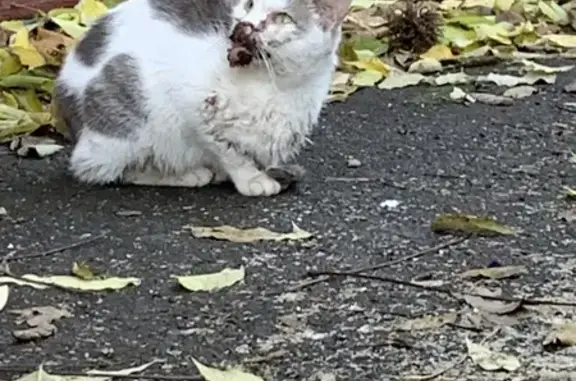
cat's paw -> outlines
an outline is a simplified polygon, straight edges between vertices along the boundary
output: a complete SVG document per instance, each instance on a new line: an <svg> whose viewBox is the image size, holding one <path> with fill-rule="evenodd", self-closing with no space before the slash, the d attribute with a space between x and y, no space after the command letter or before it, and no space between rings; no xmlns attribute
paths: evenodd
<svg viewBox="0 0 576 381"><path fill-rule="evenodd" d="M202 167L193 170L179 177L181 183L188 187L202 187L208 184L213 180L214 176L213 172L207 168Z"/></svg>
<svg viewBox="0 0 576 381"><path fill-rule="evenodd" d="M260 174L244 181L239 181L234 184L239 193L245 196L270 196L275 195L281 192L282 188L281 184L264 173Z"/></svg>

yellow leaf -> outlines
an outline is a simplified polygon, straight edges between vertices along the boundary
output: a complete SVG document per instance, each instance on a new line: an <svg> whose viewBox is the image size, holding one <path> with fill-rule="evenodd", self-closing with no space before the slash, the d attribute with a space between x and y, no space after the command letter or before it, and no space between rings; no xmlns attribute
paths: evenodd
<svg viewBox="0 0 576 381"><path fill-rule="evenodd" d="M354 61L350 61L344 62L348 65L355 67L359 69L376 71L386 75L390 71L389 67L385 64L377 57L373 57L363 60Z"/></svg>
<svg viewBox="0 0 576 381"><path fill-rule="evenodd" d="M422 74L416 73L406 73L398 71L392 71L378 86L377 88L391 90L389 89L402 88L417 85L421 83L426 78Z"/></svg>
<svg viewBox="0 0 576 381"><path fill-rule="evenodd" d="M189 291L213 291L222 289L231 286L245 278L245 271L243 267L238 268L240 269L232 269L228 268L216 273L196 275L186 276L173 276L171 277L176 278L180 285Z"/></svg>
<svg viewBox="0 0 576 381"><path fill-rule="evenodd" d="M331 85L333 86L337 86L346 85L348 84L351 77L350 73L339 72L339 71L334 73Z"/></svg>
<svg viewBox="0 0 576 381"><path fill-rule="evenodd" d="M88 28L85 26L80 25L80 13L73 9L58 8L48 12L48 16L50 20L59 26L66 34L75 39L78 39L84 35Z"/></svg>
<svg viewBox="0 0 576 381"><path fill-rule="evenodd" d="M22 29L27 29L25 25L22 21L18 20L7 20L9 21L4 21L0 22L0 27L5 30L15 33Z"/></svg>
<svg viewBox="0 0 576 381"><path fill-rule="evenodd" d="M443 43L455 46L460 48L464 48L472 44L476 41L476 34L474 30L466 30L460 27L450 25L446 25L442 28L443 34Z"/></svg>
<svg viewBox="0 0 576 381"><path fill-rule="evenodd" d="M9 287L6 285L0 285L0 311L2 311L6 305L8 300L9 294Z"/></svg>
<svg viewBox="0 0 576 381"><path fill-rule="evenodd" d="M515 0L495 0L494 7L494 8L505 12L510 10L515 2Z"/></svg>
<svg viewBox="0 0 576 381"><path fill-rule="evenodd" d="M353 75L352 80L352 84L357 86L364 87L371 87L375 85L379 81L383 78L383 74L381 72L372 70L362 71L357 73Z"/></svg>
<svg viewBox="0 0 576 381"><path fill-rule="evenodd" d="M26 28L22 28L15 33L11 38L11 42L9 46L11 52L17 55L22 65L27 66L31 69L42 66L47 63L44 58L31 44L29 40L29 33Z"/></svg>
<svg viewBox="0 0 576 381"><path fill-rule="evenodd" d="M83 280L73 276L61 275L47 276L43 277L32 274L27 274L20 277L24 280L28 280L40 282L49 285L54 285L70 289L82 291L92 291L115 290L121 289L131 285L138 286L141 284L141 280L137 278L128 278L112 277L103 279L91 280Z"/></svg>
<svg viewBox="0 0 576 381"><path fill-rule="evenodd" d="M429 49L429 50L422 54L421 53L421 58L432 58L437 60L441 60L453 58L454 56L452 53L451 49L447 46L442 44L438 44L433 46Z"/></svg>
<svg viewBox="0 0 576 381"><path fill-rule="evenodd" d="M73 262L72 270L72 274L78 278L84 280L91 280L95 278L94 274L89 266L85 263L83 263Z"/></svg>
<svg viewBox="0 0 576 381"><path fill-rule="evenodd" d="M541 12L545 15L553 22L559 25L566 25L570 23L570 21L567 11L559 5L554 1L539 1L538 6Z"/></svg>
<svg viewBox="0 0 576 381"><path fill-rule="evenodd" d="M204 365L199 362L194 358L191 358L193 362L201 376L207 381L264 381L262 378L252 374L246 373L239 369L235 369L221 370L209 367Z"/></svg>
<svg viewBox="0 0 576 381"><path fill-rule="evenodd" d="M449 214L436 217L431 226L433 232L438 233L453 233L458 232L468 234L475 234L480 236L516 235L516 233L514 229L499 223L492 218L488 217L482 217L473 215L457 214Z"/></svg>
<svg viewBox="0 0 576 381"><path fill-rule="evenodd" d="M6 50L4 49L0 49L0 77L3 77L14 74L22 70L22 66L17 58Z"/></svg>
<svg viewBox="0 0 576 381"><path fill-rule="evenodd" d="M550 35L546 35L542 36L543 39L563 48L576 48L576 35L562 34L548 34Z"/></svg>
<svg viewBox="0 0 576 381"><path fill-rule="evenodd" d="M271 231L262 227L242 229L227 225L212 227L204 227L188 225L182 228L190 230L193 236L197 238L212 238L220 240L225 240L237 243L249 243L264 240L280 241L287 240L302 240L311 238L313 234L298 228L293 222L293 231L289 233L280 233Z"/></svg>
<svg viewBox="0 0 576 381"><path fill-rule="evenodd" d="M105 4L97 0L80 0L74 8L79 11L80 15L80 21L83 25L88 26L92 25L97 19L108 12L108 9Z"/></svg>
<svg viewBox="0 0 576 381"><path fill-rule="evenodd" d="M0 104L0 143L15 136L21 134L29 133L35 131L40 125L32 116L32 114L11 106L4 104Z"/></svg>
<svg viewBox="0 0 576 381"><path fill-rule="evenodd" d="M48 286L24 281L20 279L7 276L3 276L1 277L0 278L0 284L14 284L20 286L28 286L37 289L46 289L50 287Z"/></svg>
<svg viewBox="0 0 576 381"><path fill-rule="evenodd" d="M474 26L474 30L475 30L478 40L484 41L485 40L492 40L505 45L509 45L513 42L508 38L508 34L513 28L512 24L504 23L499 23L491 25L487 24L478 24Z"/></svg>

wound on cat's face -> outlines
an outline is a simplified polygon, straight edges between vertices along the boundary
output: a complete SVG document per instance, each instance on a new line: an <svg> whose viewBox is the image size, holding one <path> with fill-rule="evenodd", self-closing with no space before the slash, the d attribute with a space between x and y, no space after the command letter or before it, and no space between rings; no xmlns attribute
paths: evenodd
<svg viewBox="0 0 576 381"><path fill-rule="evenodd" d="M256 56L267 57L270 61L283 63L284 69L297 70L299 66L308 66L313 62L332 54L339 42L339 28L349 8L351 0L238 0L233 7L234 24L242 23L250 23L256 28L255 37L257 48L261 53Z"/></svg>

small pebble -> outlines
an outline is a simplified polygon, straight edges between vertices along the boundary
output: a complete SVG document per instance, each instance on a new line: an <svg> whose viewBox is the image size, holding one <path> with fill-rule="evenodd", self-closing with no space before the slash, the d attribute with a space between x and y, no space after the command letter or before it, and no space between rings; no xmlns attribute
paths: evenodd
<svg viewBox="0 0 576 381"><path fill-rule="evenodd" d="M361 166L363 164L357 159L353 158L349 158L347 161L347 166L350 168L357 168Z"/></svg>
<svg viewBox="0 0 576 381"><path fill-rule="evenodd" d="M564 87L564 91L570 93L576 93L576 81L572 81L572 82L568 84Z"/></svg>

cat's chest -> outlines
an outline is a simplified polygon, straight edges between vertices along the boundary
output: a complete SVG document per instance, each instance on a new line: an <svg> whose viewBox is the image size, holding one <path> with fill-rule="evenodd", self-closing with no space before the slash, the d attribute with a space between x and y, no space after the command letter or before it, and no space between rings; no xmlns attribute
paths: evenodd
<svg viewBox="0 0 576 381"><path fill-rule="evenodd" d="M222 107L215 116L215 122L223 128L219 131L225 139L231 141L242 150L251 154L259 161L267 165L271 165L286 161L296 154L305 141L318 117L322 102L321 97L316 97L302 88L291 92L283 92L273 88L263 86L259 88L254 88L221 92Z"/></svg>

